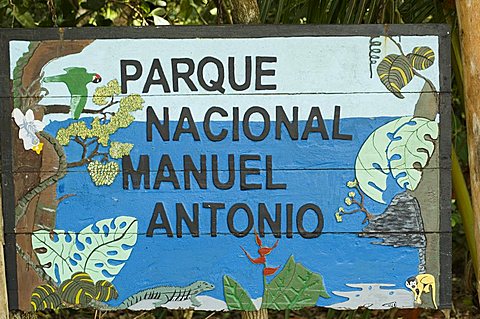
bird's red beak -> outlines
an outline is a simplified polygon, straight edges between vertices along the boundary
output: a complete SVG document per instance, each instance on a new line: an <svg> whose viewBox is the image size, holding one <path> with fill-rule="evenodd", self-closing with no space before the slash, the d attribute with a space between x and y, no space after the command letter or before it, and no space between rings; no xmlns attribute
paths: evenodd
<svg viewBox="0 0 480 319"><path fill-rule="evenodd" d="M102 79L100 75L99 74L95 74L92 81L93 83L97 83L101 82Z"/></svg>

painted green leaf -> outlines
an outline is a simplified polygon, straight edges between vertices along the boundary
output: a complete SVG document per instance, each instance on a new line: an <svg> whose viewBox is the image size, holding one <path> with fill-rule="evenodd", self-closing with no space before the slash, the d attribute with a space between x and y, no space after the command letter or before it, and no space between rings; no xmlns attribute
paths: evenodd
<svg viewBox="0 0 480 319"><path fill-rule="evenodd" d="M438 124L434 121L424 118L416 117L404 125L394 134L393 139L387 150L387 155L390 160L390 169L393 176L396 180L399 186L406 188L410 190L415 190L421 180L422 174L421 169L425 167L434 151L435 145L433 141L438 138ZM413 165L418 164L417 168Z"/></svg>
<svg viewBox="0 0 480 319"><path fill-rule="evenodd" d="M82 6L83 8L91 10L96 11L100 10L105 4L106 1L104 0L87 0L87 1L82 3Z"/></svg>
<svg viewBox="0 0 480 319"><path fill-rule="evenodd" d="M32 311L39 311L47 309L47 308L54 309L58 308L62 303L60 296L56 292L55 288L53 286L46 284L40 285L35 288L32 293L31 300Z"/></svg>
<svg viewBox="0 0 480 319"><path fill-rule="evenodd" d="M59 288L59 292L62 299L67 303L73 305L80 305L86 307L90 301L94 298L95 292L95 287L94 283L92 279L87 273L81 272L77 272L72 275L71 279L64 280Z"/></svg>
<svg viewBox="0 0 480 319"><path fill-rule="evenodd" d="M84 228L78 233L61 230L39 230L32 233L32 245L39 261L46 273L56 282L60 283L68 279L76 272L87 272L95 282L99 280L107 280L112 281L122 268L129 257L137 238L137 231L138 223L135 218L126 216L101 220Z"/></svg>
<svg viewBox="0 0 480 319"><path fill-rule="evenodd" d="M325 289L322 276L309 270L299 263L295 263L293 256L291 256L281 271L266 287L262 304L262 308L266 308L278 310L289 309L297 309L316 305L317 301L320 296L324 298L330 298Z"/></svg>
<svg viewBox="0 0 480 319"><path fill-rule="evenodd" d="M232 278L227 275L223 276L224 291L224 295L227 306L229 310L255 311L256 309L250 297L246 291L241 287L241 285Z"/></svg>
<svg viewBox="0 0 480 319"><path fill-rule="evenodd" d="M387 178L390 172L386 152L388 146L391 141L390 136L406 123L410 121L412 117L402 117L387 123L373 131L365 141L361 147L356 159L355 166L355 175L361 189L365 195L378 202L385 203L382 197L383 193L386 189L387 185Z"/></svg>
<svg viewBox="0 0 480 319"><path fill-rule="evenodd" d="M412 67L409 61L405 56L401 55L394 54L390 54L385 57L380 63L377 68L377 73L381 81L389 91L399 98L405 98L401 93L401 89L409 83L412 79L414 75Z"/></svg>
<svg viewBox="0 0 480 319"><path fill-rule="evenodd" d="M435 54L431 48L426 46L421 46L423 47L415 47L412 52L412 53L407 54L407 58L410 62L413 67L418 70L424 70L432 66L435 60Z"/></svg>
<svg viewBox="0 0 480 319"><path fill-rule="evenodd" d="M433 153L434 144L425 137L429 135L433 139L438 138L438 126L436 122L421 118L406 117L402 117L385 124L373 131L363 144L357 156L355 164L355 175L361 189L366 195L377 202L384 203L383 194L387 187L387 179L390 173L395 177L397 182L401 187L405 187L412 190L416 188L421 178L421 171L415 169L414 164L417 163L423 168Z"/></svg>

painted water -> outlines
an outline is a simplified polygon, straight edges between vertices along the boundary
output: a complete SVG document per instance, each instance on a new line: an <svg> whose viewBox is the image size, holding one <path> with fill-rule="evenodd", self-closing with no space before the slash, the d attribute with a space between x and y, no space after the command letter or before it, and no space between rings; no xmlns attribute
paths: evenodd
<svg viewBox="0 0 480 319"><path fill-rule="evenodd" d="M331 308L340 309L355 309L360 307L372 309L408 308L414 308L414 300L413 293L406 289L397 289L395 284L373 284L346 284L346 286L354 289L355 290L343 291L333 291L332 293L340 297L348 298L348 300L346 301L330 305Z"/></svg>

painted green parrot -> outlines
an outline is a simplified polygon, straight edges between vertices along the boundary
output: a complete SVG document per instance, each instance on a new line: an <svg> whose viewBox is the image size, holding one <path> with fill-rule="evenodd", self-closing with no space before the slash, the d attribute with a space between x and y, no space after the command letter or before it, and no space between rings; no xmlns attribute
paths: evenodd
<svg viewBox="0 0 480 319"><path fill-rule="evenodd" d="M50 82L62 82L66 84L71 96L70 103L70 109L74 119L78 119L80 116L85 106L87 101L88 93L87 84L92 82L97 83L101 82L101 75L94 73L88 73L86 69L79 67L69 67L64 69L66 73L64 74L46 77L42 80L47 83Z"/></svg>

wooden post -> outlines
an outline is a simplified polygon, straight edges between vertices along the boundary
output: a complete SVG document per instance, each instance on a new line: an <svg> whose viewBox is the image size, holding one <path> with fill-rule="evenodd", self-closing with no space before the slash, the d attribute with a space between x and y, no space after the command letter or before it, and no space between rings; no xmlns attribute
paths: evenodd
<svg viewBox="0 0 480 319"><path fill-rule="evenodd" d="M258 5L257 0L231 0L232 6L232 11L233 23L238 24L255 24L260 23L260 11Z"/></svg>
<svg viewBox="0 0 480 319"><path fill-rule="evenodd" d="M8 318L9 314L8 304L7 287L6 279L5 264L4 248L3 217L3 211L0 215L0 318ZM2 200L0 194L0 207L2 207Z"/></svg>
<svg viewBox="0 0 480 319"><path fill-rule="evenodd" d="M478 266L480 263L478 248L480 244L480 198L476 195L480 194L480 94L478 90L480 86L480 35L477 28L480 24L480 1L456 0L456 6L459 20L462 55L466 117L468 149L469 153L470 179L471 186L472 202L474 216L474 226L477 257L473 262ZM479 267L476 268L477 291L480 291L480 274Z"/></svg>

